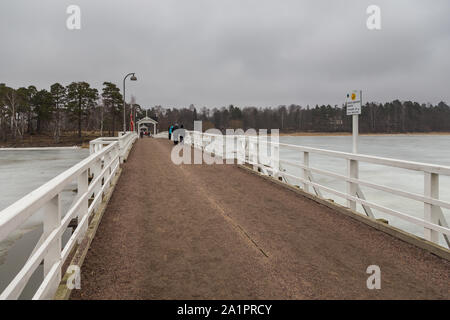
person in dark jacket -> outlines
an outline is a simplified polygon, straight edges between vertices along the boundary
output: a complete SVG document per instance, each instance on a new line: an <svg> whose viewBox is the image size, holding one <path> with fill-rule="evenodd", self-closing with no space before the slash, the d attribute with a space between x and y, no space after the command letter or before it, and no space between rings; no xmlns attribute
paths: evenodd
<svg viewBox="0 0 450 320"><path fill-rule="evenodd" d="M184 127L182 123L180 126L179 132L180 130L179 137L179 141L182 145L184 139L185 133Z"/></svg>
<svg viewBox="0 0 450 320"><path fill-rule="evenodd" d="M173 127L172 132L173 136L173 140L175 145L178 144L179 140L179 132L177 131L179 128L178 124L175 124Z"/></svg>

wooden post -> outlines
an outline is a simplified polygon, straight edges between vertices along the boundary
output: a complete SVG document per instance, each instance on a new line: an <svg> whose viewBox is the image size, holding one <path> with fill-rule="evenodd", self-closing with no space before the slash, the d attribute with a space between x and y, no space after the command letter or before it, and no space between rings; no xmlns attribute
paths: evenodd
<svg viewBox="0 0 450 320"><path fill-rule="evenodd" d="M99 159L93 164L92 169L93 175L93 179L92 181L96 180L99 176L102 170L101 165L101 160ZM94 186L94 197L96 197L100 191L101 189L101 181ZM95 210L97 210L100 205L101 202L97 202L99 203L97 204Z"/></svg>
<svg viewBox="0 0 450 320"><path fill-rule="evenodd" d="M280 171L279 145L271 144L272 148L271 150L272 166L274 170L274 177L278 176ZM267 142L266 144L266 148L267 148ZM266 149L266 154L267 154L267 150Z"/></svg>
<svg viewBox="0 0 450 320"><path fill-rule="evenodd" d="M112 159L110 151L109 153L105 154L104 159L104 164L105 166L109 166L105 173L104 178L105 182L108 179L112 172L112 167L110 164L110 163ZM110 179L109 182L105 187L105 190L110 187L111 181Z"/></svg>
<svg viewBox="0 0 450 320"><path fill-rule="evenodd" d="M252 138L250 135L248 139L249 143L249 161L251 161L252 162L253 170L258 171L258 166L256 165L258 161L257 156L257 152L256 143L255 145L254 140L250 139Z"/></svg>
<svg viewBox="0 0 450 320"><path fill-rule="evenodd" d="M435 199L439 199L439 175L434 173L424 172L424 193L425 197ZM439 223L439 207L428 203L424 203L424 220L432 223L438 225ZM428 228L424 228L424 238L435 243L439 243L439 234L438 232Z"/></svg>
<svg viewBox="0 0 450 320"><path fill-rule="evenodd" d="M223 164L226 164L227 156L226 158L227 152L227 147L226 149L227 141L227 135L222 135L221 138L222 147L221 145L222 153L222 158Z"/></svg>
<svg viewBox="0 0 450 320"><path fill-rule="evenodd" d="M303 179L307 181L309 181L309 170L307 169L309 166L309 152L303 152L303 166L304 164L303 173ZM305 182L303 182L303 189L305 192L309 192L309 184L308 184Z"/></svg>
<svg viewBox="0 0 450 320"><path fill-rule="evenodd" d="M78 239L78 243L80 244L88 227L88 223L86 223L82 226L80 223L84 216L87 215L88 211L88 198L87 196L81 205L78 214L78 227L82 228L84 228L80 230L80 235ZM87 170L84 170L78 177L78 197L81 197L87 192L88 188L88 174Z"/></svg>
<svg viewBox="0 0 450 320"><path fill-rule="evenodd" d="M359 126L359 115L355 114L353 115L352 116L352 139L353 143L352 152L356 154L358 151L358 144Z"/></svg>
<svg viewBox="0 0 450 320"><path fill-rule="evenodd" d="M59 227L61 222L61 213L60 198L59 193L45 205L44 209L43 232L46 237L53 231ZM54 264L61 259L61 237L58 237L50 246L44 259L44 276L46 276Z"/></svg>
<svg viewBox="0 0 450 320"><path fill-rule="evenodd" d="M125 152L124 151L124 139L122 138L120 138L118 139L119 143L119 147L120 151L119 150L120 157L119 155L120 159L120 163L121 165L124 161Z"/></svg>
<svg viewBox="0 0 450 320"><path fill-rule="evenodd" d="M347 176L350 178L354 179L358 179L358 161L354 160L348 160L347 165ZM357 193L358 185L355 183L347 181L347 195L355 197L357 196ZM348 199L347 200L347 207L351 209L352 210L356 211L356 201Z"/></svg>
<svg viewBox="0 0 450 320"><path fill-rule="evenodd" d="M60 196L58 193L54 198L49 201L44 207L43 230L44 237L48 237L48 235L59 227L61 222L61 209ZM60 262L61 258L61 254L62 246L61 236L59 236L51 243L44 258L44 277L46 277L56 263ZM61 265L58 269L52 278L52 282L50 292L55 292L61 280Z"/></svg>

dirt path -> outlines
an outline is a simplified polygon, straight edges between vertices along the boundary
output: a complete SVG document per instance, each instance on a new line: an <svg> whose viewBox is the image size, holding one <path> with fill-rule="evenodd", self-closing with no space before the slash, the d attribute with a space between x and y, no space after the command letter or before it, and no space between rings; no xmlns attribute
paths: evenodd
<svg viewBox="0 0 450 320"><path fill-rule="evenodd" d="M171 144L167 140L141 139L133 149L82 268L82 289L71 294L73 299L323 299L434 298L449 299L450 263L433 255L305 198L232 165L174 165L170 159ZM381 290L368 290L366 268L370 265L378 265L381 269Z"/></svg>

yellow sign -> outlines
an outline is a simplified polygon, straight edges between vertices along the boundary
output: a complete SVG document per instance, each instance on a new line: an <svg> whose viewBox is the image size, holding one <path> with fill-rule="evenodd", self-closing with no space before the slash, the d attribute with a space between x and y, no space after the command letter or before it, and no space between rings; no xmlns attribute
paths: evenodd
<svg viewBox="0 0 450 320"><path fill-rule="evenodd" d="M361 96L360 91L356 90L352 90L351 94L347 94L347 99L346 103L347 111L347 115L357 115L361 114Z"/></svg>

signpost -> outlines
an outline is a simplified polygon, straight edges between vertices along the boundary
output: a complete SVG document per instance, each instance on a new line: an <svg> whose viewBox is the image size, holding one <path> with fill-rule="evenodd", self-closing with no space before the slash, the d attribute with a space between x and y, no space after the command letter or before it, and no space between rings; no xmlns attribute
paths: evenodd
<svg viewBox="0 0 450 320"><path fill-rule="evenodd" d="M358 151L359 120L359 115L361 114L362 102L362 91L355 90L348 94L347 95L346 103L347 111L347 115L352 115L352 132L353 148L352 152L356 154ZM358 161L354 160L348 160L347 167L347 174L349 178L354 179L359 179L359 166ZM347 194L353 197L358 197L358 185L351 182L347 182ZM347 206L352 210L357 210L357 205L356 201L348 199L347 202Z"/></svg>
<svg viewBox="0 0 450 320"><path fill-rule="evenodd" d="M353 148L352 152L357 154L358 146L359 124L359 115L361 114L362 102L362 91L355 90L348 94L347 95L346 103L347 111L347 115L352 115L352 128Z"/></svg>

